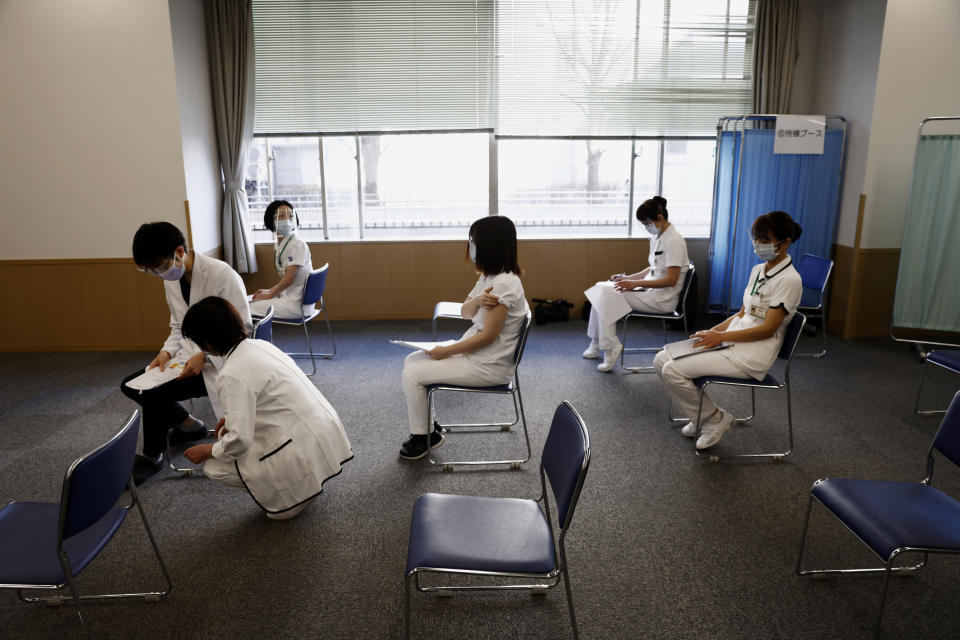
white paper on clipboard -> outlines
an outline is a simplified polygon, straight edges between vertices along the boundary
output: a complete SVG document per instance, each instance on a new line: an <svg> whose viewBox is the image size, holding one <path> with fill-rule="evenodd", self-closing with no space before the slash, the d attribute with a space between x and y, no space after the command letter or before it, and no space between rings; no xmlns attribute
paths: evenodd
<svg viewBox="0 0 960 640"><path fill-rule="evenodd" d="M596 309L601 321L606 325L613 324L633 310L631 306L626 300L621 292L616 290L612 281L604 281L596 284L588 289L584 293L594 309Z"/></svg>
<svg viewBox="0 0 960 640"><path fill-rule="evenodd" d="M440 342L418 342L398 340L390 340L390 343L416 350L429 351L439 346L448 346L455 343L455 340L451 340Z"/></svg>
<svg viewBox="0 0 960 640"><path fill-rule="evenodd" d="M186 360L178 357L167 362L165 367L162 371L159 366L147 370L139 376L127 382L126 386L132 389L141 390L146 390L155 388L180 376L183 372Z"/></svg>

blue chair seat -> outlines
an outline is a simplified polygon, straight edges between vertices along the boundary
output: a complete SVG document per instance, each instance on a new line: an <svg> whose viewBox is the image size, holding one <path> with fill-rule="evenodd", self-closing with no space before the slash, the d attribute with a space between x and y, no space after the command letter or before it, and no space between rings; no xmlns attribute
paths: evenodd
<svg viewBox="0 0 960 640"><path fill-rule="evenodd" d="M637 317L658 319L673 320L682 319L682 315L674 311L659 313L640 311L633 311L628 314L631 317Z"/></svg>
<svg viewBox="0 0 960 640"><path fill-rule="evenodd" d="M780 388L781 384L778 380L768 373L762 380L758 381L752 378L739 378L716 376L705 376L693 379L693 383L701 390L706 383L735 384L747 384L753 387L759 387Z"/></svg>
<svg viewBox="0 0 960 640"><path fill-rule="evenodd" d="M894 550L903 547L916 547L933 550L960 551L960 503L932 486L916 482L899 482L846 479L830 479L819 482L812 489L812 494L842 521L866 544L885 561Z"/></svg>
<svg viewBox="0 0 960 640"><path fill-rule="evenodd" d="M431 384L426 387L428 392L442 388L472 391L491 392L498 392L509 393L513 391L514 387L514 381L512 380L505 384L489 386L467 386L444 383L439 383Z"/></svg>
<svg viewBox="0 0 960 640"><path fill-rule="evenodd" d="M929 352L927 357L927 361L945 368L960 374L960 350L949 350L937 349Z"/></svg>
<svg viewBox="0 0 960 640"><path fill-rule="evenodd" d="M273 322L281 324L288 324L299 325L311 320L321 313L315 308L303 318L286 318L274 317Z"/></svg>
<svg viewBox="0 0 960 640"><path fill-rule="evenodd" d="M407 573L416 568L441 568L512 573L547 574L557 568L553 541L547 521L538 503L532 500L438 494L428 493L420 496L414 503L407 560Z"/></svg>
<svg viewBox="0 0 960 640"><path fill-rule="evenodd" d="M66 583L56 552L60 504L51 503L13 501L0 511L0 584L41 585L62 585ZM63 542L74 576L86 567L107 544L125 519L126 510L115 506L103 517L93 525Z"/></svg>

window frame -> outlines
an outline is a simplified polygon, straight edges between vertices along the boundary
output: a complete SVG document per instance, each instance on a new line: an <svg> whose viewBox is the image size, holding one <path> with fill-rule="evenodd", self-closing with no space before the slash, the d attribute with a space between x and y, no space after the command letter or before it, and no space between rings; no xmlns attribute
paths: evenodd
<svg viewBox="0 0 960 640"><path fill-rule="evenodd" d="M490 130L442 130L444 131L356 132L352 134L332 133L260 134L252 138L265 140L268 194L269 202L277 198L274 189L274 160L270 153L270 138L316 137L319 163L322 230L324 241L330 241L327 211L327 185L324 161L323 141L324 137L353 137L357 150L362 136L397 135L438 135L456 133L487 133L489 137L488 171L489 181L488 215L499 215L499 187L498 140L556 140L573 141L606 140L629 141L631 145L628 189L629 199L625 212L627 231L625 235L618 234L608 236L612 238L626 238L645 237L636 234L634 193L635 181L635 164L638 157L636 143L642 141L653 141L658 143L656 194L663 194L664 163L666 143L673 141L710 141L716 144L716 136L699 135L657 136L497 136ZM354 158L357 178L356 182L358 239L342 239L342 241L374 241L364 237L362 153L356 152ZM565 235L552 234L544 237L550 239L597 239L599 236ZM421 236L391 239L398 241L412 241L449 240L444 237ZM254 232L265 230L254 219L252 224ZM716 168L711 191L716 189ZM700 235L684 234L692 238L709 237Z"/></svg>

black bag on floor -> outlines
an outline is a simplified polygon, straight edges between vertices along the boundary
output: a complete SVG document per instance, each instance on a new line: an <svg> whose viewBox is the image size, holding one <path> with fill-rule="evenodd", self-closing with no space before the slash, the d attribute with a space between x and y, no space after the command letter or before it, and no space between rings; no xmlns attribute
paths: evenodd
<svg viewBox="0 0 960 640"><path fill-rule="evenodd" d="M562 299L553 300L532 298L532 301L536 303L534 311L534 320L537 325L543 325L550 322L556 322L560 321L565 322L569 320L569 313L574 304Z"/></svg>

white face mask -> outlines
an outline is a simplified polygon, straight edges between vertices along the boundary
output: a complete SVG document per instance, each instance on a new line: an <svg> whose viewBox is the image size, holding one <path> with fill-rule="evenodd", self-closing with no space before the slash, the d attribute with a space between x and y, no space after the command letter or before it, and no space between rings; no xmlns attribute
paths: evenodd
<svg viewBox="0 0 960 640"><path fill-rule="evenodd" d="M472 262L476 263L476 244L471 238L468 242L468 248L469 256Z"/></svg>
<svg viewBox="0 0 960 640"><path fill-rule="evenodd" d="M276 228L276 232L278 236L286 236L294 232L295 228L295 224L293 220L278 220L275 224Z"/></svg>
<svg viewBox="0 0 960 640"><path fill-rule="evenodd" d="M777 253L775 243L765 243L754 240L753 242L754 252L758 258L764 261L769 261L776 257Z"/></svg>
<svg viewBox="0 0 960 640"><path fill-rule="evenodd" d="M651 236L657 236L660 232L657 226L652 223L647 224L643 224L644 228Z"/></svg>

